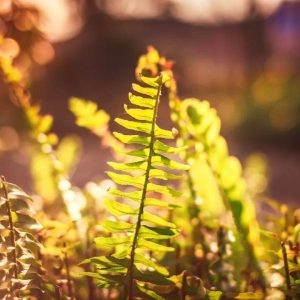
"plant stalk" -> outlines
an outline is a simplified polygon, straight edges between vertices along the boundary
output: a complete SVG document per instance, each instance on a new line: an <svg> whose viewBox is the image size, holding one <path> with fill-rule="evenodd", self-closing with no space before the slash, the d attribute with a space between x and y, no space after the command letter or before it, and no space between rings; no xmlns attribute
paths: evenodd
<svg viewBox="0 0 300 300"><path fill-rule="evenodd" d="M185 300L186 296L186 290L187 282L187 278L186 271L184 271L183 274L182 282L181 295L181 300Z"/></svg>
<svg viewBox="0 0 300 300"><path fill-rule="evenodd" d="M155 140L155 128L157 116L159 101L162 87L163 83L160 83L159 87L157 92L155 105L153 113L153 119L150 136L149 150L149 156L147 162L147 168L145 174L145 179L142 192L141 201L138 217L136 225L136 229L134 235L132 247L130 255L130 262L126 276L128 276L128 300L133 300L133 294L134 268L134 264L135 250L137 246L137 241L139 233L141 226L142 217L144 210L144 204L147 192L147 186L149 179L151 164L152 157L154 153L153 149ZM124 292L124 300L127 300L127 292Z"/></svg>
<svg viewBox="0 0 300 300"><path fill-rule="evenodd" d="M74 300L73 292L72 287L72 283L70 275L69 264L69 262L67 254L67 250L66 249L63 251L64 255L64 260L66 268L67 278L67 282L68 292L70 299L70 300ZM64 248L66 248L66 243L64 243Z"/></svg>
<svg viewBox="0 0 300 300"><path fill-rule="evenodd" d="M291 290L291 284L289 272L289 268L288 263L287 254L284 242L281 242L282 251L284 263L285 274L286 280L286 284L287 290ZM292 300L292 298L288 296L287 295L286 300Z"/></svg>
<svg viewBox="0 0 300 300"><path fill-rule="evenodd" d="M55 292L56 300L61 300L61 296L60 289L59 285L55 285Z"/></svg>

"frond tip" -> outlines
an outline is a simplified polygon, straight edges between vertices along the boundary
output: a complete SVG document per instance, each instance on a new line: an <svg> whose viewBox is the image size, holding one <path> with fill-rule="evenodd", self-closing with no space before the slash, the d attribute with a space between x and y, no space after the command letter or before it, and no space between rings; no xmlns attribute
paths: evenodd
<svg viewBox="0 0 300 300"><path fill-rule="evenodd" d="M102 226L115 235L111 237L100 237L95 239L95 243L102 246L121 250L107 257L92 258L83 262L91 262L96 264L98 274L90 273L84 273L84 275L91 276L98 279L101 286L114 286L122 284L123 288L124 299L132 299L141 295L140 284L147 283L158 285L172 285L172 281L167 279L169 272L150 258L148 258L151 252L165 252L174 251L173 247L162 245L160 241L164 241L176 236L179 232L174 224L153 213L154 209L148 212L146 207L172 209L176 206L153 197L153 192L170 196L181 196L182 193L168 186L159 184L156 180L175 180L182 177L177 174L173 174L167 170L181 171L190 169L188 165L176 162L162 154L176 154L183 151L185 147L178 148L170 147L158 139L174 139L172 131L160 128L156 123L159 102L163 84L171 78L163 73L154 78L140 77L145 86L134 84L132 86L133 90L141 95L137 96L129 93L129 102L141 108L129 108L126 104L123 109L132 120L117 118L116 122L125 128L139 133L132 135L115 132L114 136L123 143L140 145L140 148L126 152L127 156L137 157L138 161L120 163L108 162L112 169L127 173L123 174L115 172L107 172L108 176L116 183L123 186L130 186L133 191L127 192L117 189L113 189L109 191L111 195L127 199L126 204L113 200L105 200L104 204L107 210L115 216L131 216L132 223L117 221L104 221ZM151 299L163 299L151 290ZM142 266L143 273L140 272Z"/></svg>

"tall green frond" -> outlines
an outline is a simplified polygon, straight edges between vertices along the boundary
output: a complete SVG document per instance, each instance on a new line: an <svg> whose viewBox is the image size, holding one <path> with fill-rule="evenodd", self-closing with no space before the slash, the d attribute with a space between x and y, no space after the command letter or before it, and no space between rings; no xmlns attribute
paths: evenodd
<svg viewBox="0 0 300 300"><path fill-rule="evenodd" d="M177 174L173 174L172 170L180 171L187 170L189 166L177 162L161 154L164 153L175 154L186 149L170 147L158 139L174 139L172 131L160 128L156 123L158 108L162 87L169 79L168 75L162 74L154 78L140 77L145 86L134 84L132 88L139 96L129 93L129 99L131 103L142 108L129 108L125 104L124 109L130 119L117 118L116 122L125 128L139 133L134 135L122 134L115 131L114 136L124 144L136 144L138 148L128 151L120 149L128 156L136 157L136 161L123 163L108 162L108 163L116 172L110 171L106 174L116 183L126 188L131 187L131 192L115 189L109 190L110 194L119 197L119 201L108 199L103 202L106 208L113 216L131 216L130 222L105 220L102 226L114 235L110 237L99 237L94 240L99 246L117 249L115 253L107 257L91 258L83 263L90 262L95 263L98 273L83 273L99 280L100 286L108 286L123 285L124 299L133 299L142 295L148 299L164 299L153 291L142 288L142 284L149 283L160 285L169 285L174 283L165 279L169 276L168 270L154 261L151 257L151 252L169 252L175 249L160 242L175 237L179 232L176 228L175 224L155 214L153 209L173 209L177 205L171 205L153 197L153 194L166 194L172 196L181 196L182 193L168 186L159 184L157 180L175 180L182 177ZM122 203L120 199L125 199L127 203ZM115 258L121 253L123 258ZM147 210L150 205L152 210ZM121 249L123 244L125 248Z"/></svg>

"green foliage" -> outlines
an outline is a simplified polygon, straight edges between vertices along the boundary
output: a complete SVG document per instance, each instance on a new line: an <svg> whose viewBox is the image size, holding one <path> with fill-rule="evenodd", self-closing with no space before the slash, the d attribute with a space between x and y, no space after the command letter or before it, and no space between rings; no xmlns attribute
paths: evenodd
<svg viewBox="0 0 300 300"><path fill-rule="evenodd" d="M124 105L125 114L115 120L123 131L110 133L108 124L110 117L93 102L71 97L68 104L77 125L86 128L101 139L102 145L111 149L116 161L107 162L111 169L106 172L107 177L99 182L89 181L83 189L73 185L70 175L80 157L81 143L78 137L72 135L60 140L52 131L53 116L41 114L41 107L33 102L30 94L26 89L22 74L13 65L13 60L0 56L0 66L3 78L27 120L27 150L30 160L34 194L32 198L18 187L1 179L0 184L0 280L0 299L157 299L174 300L261 299L274 300L299 298L300 268L298 262L300 212L267 197L268 173L267 162L264 156L255 153L246 160L244 171L238 159L230 155L226 141L220 134L221 120L209 102L191 98L181 100L178 94L176 79L172 69L174 63L161 56L156 49L148 46L148 52L140 57L136 70L136 75L141 84L133 84L129 99L130 105ZM157 118L161 93L163 88L167 89L172 120L175 128L168 130L158 127ZM256 210L264 212L257 219ZM33 206L39 211L36 216L33 210Z"/></svg>
<svg viewBox="0 0 300 300"><path fill-rule="evenodd" d="M73 97L69 101L69 108L72 113L76 116L76 123L78 126L86 128L94 131L95 132L101 130L103 131L109 121L110 117L106 112L102 110L98 110L97 104L91 101L86 101L83 99Z"/></svg>
<svg viewBox="0 0 300 300"><path fill-rule="evenodd" d="M184 128L186 128L189 135L200 145L195 145L197 156L202 154L216 178L224 201L225 207L229 209L232 214L237 230L240 236L238 236L242 243L250 261L248 262L254 270L258 271L262 287L265 288L264 278L258 262L259 248L259 227L256 218L255 208L253 202L246 197L246 185L244 180L241 176L242 170L240 163L237 158L228 155L228 151L226 141L219 135L220 129L220 120L216 114L216 110L212 109L207 101L201 101L194 99L186 99L181 106L179 114L181 117L177 123L185 124Z"/></svg>

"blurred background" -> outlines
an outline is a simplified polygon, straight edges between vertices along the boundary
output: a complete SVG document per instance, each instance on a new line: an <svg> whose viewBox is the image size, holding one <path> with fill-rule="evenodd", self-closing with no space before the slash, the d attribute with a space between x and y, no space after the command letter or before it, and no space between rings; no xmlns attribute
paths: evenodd
<svg viewBox="0 0 300 300"><path fill-rule="evenodd" d="M0 0L0 33L6 38L0 48L1 54L15 57L15 65L26 74L29 88L35 102L41 104L42 112L52 114L55 119L53 130L61 137L73 133L80 135L84 145L82 158L73 175L73 181L80 186L98 174L103 176L110 153L106 150L101 150L98 139L74 124L74 118L68 110L68 100L71 96L82 97L97 102L99 107L111 114L112 120L122 112L131 83L135 81L134 70L138 57L145 52L148 45L153 45L163 55L176 62L174 69L179 85L179 93L182 98L191 97L209 100L217 110L222 122L222 133L228 141L230 153L244 161L248 155L254 152L264 153L268 159L271 174L270 195L284 202L297 203L300 196L299 178L300 172L300 1L275 0L53 0ZM28 167L28 158L21 147L19 133L25 130L22 112L10 99L7 87L0 80L0 173L6 175L7 180L18 184L30 191L31 185ZM160 111L160 124L168 128L172 127L169 117L168 103L163 101ZM117 129L116 125L111 122L112 129Z"/></svg>

